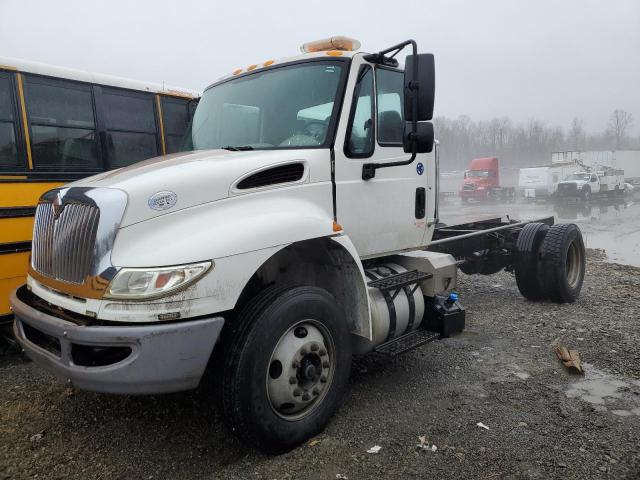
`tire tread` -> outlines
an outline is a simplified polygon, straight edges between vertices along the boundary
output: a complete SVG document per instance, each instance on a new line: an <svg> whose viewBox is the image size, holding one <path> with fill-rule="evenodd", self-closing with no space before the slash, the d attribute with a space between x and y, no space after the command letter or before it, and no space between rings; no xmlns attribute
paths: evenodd
<svg viewBox="0 0 640 480"><path fill-rule="evenodd" d="M537 254L542 246L545 237L536 239L537 236L548 231L548 225L541 223L530 223L525 226L520 233L516 243L516 247L518 258L515 264L516 283L521 294L529 300L534 301L545 300L547 297L540 280L539 272L540 262Z"/></svg>
<svg viewBox="0 0 640 480"><path fill-rule="evenodd" d="M568 237L574 229L578 232L577 238L584 249L582 238L579 228L574 224L558 224L550 228L543 242L543 251L545 278L545 288L547 296L553 301L558 303L573 302L577 296L573 296L568 293L566 286L561 284L565 278L564 268L566 268L562 261L564 246Z"/></svg>

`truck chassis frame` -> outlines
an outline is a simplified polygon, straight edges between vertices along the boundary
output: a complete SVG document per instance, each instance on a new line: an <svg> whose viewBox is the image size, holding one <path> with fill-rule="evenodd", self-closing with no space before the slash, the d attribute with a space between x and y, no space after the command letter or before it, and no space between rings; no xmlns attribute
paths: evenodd
<svg viewBox="0 0 640 480"><path fill-rule="evenodd" d="M450 254L459 261L459 267L465 274L483 274L487 275L496 273L503 269L512 271L517 251L516 243L520 230L529 223L543 223L550 226L554 225L554 216L546 217L530 221L520 221L512 220L507 216L505 220L501 217L472 222L453 226L440 225L435 229L432 241L426 250Z"/></svg>

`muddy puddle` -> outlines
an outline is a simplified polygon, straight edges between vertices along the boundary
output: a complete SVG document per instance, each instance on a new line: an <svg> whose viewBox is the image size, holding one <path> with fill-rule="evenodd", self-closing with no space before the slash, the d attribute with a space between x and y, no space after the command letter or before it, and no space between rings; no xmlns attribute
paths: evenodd
<svg viewBox="0 0 640 480"><path fill-rule="evenodd" d="M565 391L565 395L570 398L576 398L593 405L597 411L607 412L619 416L640 416L640 381L616 376L600 370L589 364L584 363L585 373L584 377L568 385Z"/></svg>

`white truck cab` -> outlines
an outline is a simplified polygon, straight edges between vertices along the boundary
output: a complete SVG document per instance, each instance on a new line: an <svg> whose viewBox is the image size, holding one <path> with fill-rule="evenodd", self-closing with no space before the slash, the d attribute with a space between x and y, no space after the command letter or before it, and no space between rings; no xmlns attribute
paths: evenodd
<svg viewBox="0 0 640 480"><path fill-rule="evenodd" d="M584 277L584 245L576 225L553 225L553 218L534 223L494 220L448 228L439 224L437 204L438 171L432 124L434 81L433 55L417 54L416 42L408 41L372 55L358 52L359 42L342 36L303 45L303 55L240 69L208 87L197 107L188 139L190 151L159 157L85 179L44 194L37 208L28 281L11 295L15 336L32 360L77 388L121 394L163 393L197 387L208 364L220 378L223 415L235 433L250 444L271 453L288 450L321 430L337 408L348 381L352 355L375 351L392 356L464 328L464 311L453 291L459 265L468 273L491 273L507 268L515 271L521 293L532 299L576 300ZM407 46L413 49L404 72L393 57Z"/></svg>
<svg viewBox="0 0 640 480"><path fill-rule="evenodd" d="M610 168L599 170L589 168L571 174L563 181L558 184L557 194L561 197L579 197L586 201L590 200L592 196L601 194L614 195L623 195L625 188L624 173L623 171Z"/></svg>

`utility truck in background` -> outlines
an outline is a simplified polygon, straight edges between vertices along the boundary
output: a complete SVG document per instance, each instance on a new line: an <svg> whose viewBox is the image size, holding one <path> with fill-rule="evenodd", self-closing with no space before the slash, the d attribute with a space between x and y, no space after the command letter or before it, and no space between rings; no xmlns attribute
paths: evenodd
<svg viewBox="0 0 640 480"><path fill-rule="evenodd" d="M586 202L590 200L592 196L603 195L611 196L613 195L620 196L625 194L625 180L624 171L608 167L593 167L577 162L581 169L569 175L564 181L558 183L557 192L558 199L573 198L578 198Z"/></svg>
<svg viewBox="0 0 640 480"><path fill-rule="evenodd" d="M554 152L551 155L552 164L560 164L568 162L573 163L577 161L582 165L601 168L608 167L618 170L623 170L626 183L633 185L640 185L640 150L613 150L609 151L576 151Z"/></svg>
<svg viewBox="0 0 640 480"><path fill-rule="evenodd" d="M574 224L554 224L553 216L531 223L499 218L452 226L440 224L438 212L438 154L432 124L435 84L434 55L419 53L412 39L373 54L358 52L359 42L344 36L304 44L301 56L241 68L208 87L197 107L189 136L192 151L163 156L72 183L45 193L37 206L28 281L11 294L15 336L32 360L76 388L119 394L152 394L197 388L208 364L214 375L225 421L242 440L270 454L289 450L322 430L338 407L348 382L352 357L374 351L390 357L463 330L465 312L456 293L458 266L466 273L490 274L505 269L514 273L519 290L528 300L574 301L580 293L585 270L585 252L580 230ZM395 57L406 47L411 50L402 69Z"/></svg>
<svg viewBox="0 0 640 480"><path fill-rule="evenodd" d="M485 157L481 158L476 158L471 161L470 168L464 174L463 184L461 185L459 193L462 201L465 202L472 200L482 201L494 199L495 200L511 201L515 200L516 193L515 188L502 186L500 182L499 161L497 157Z"/></svg>

